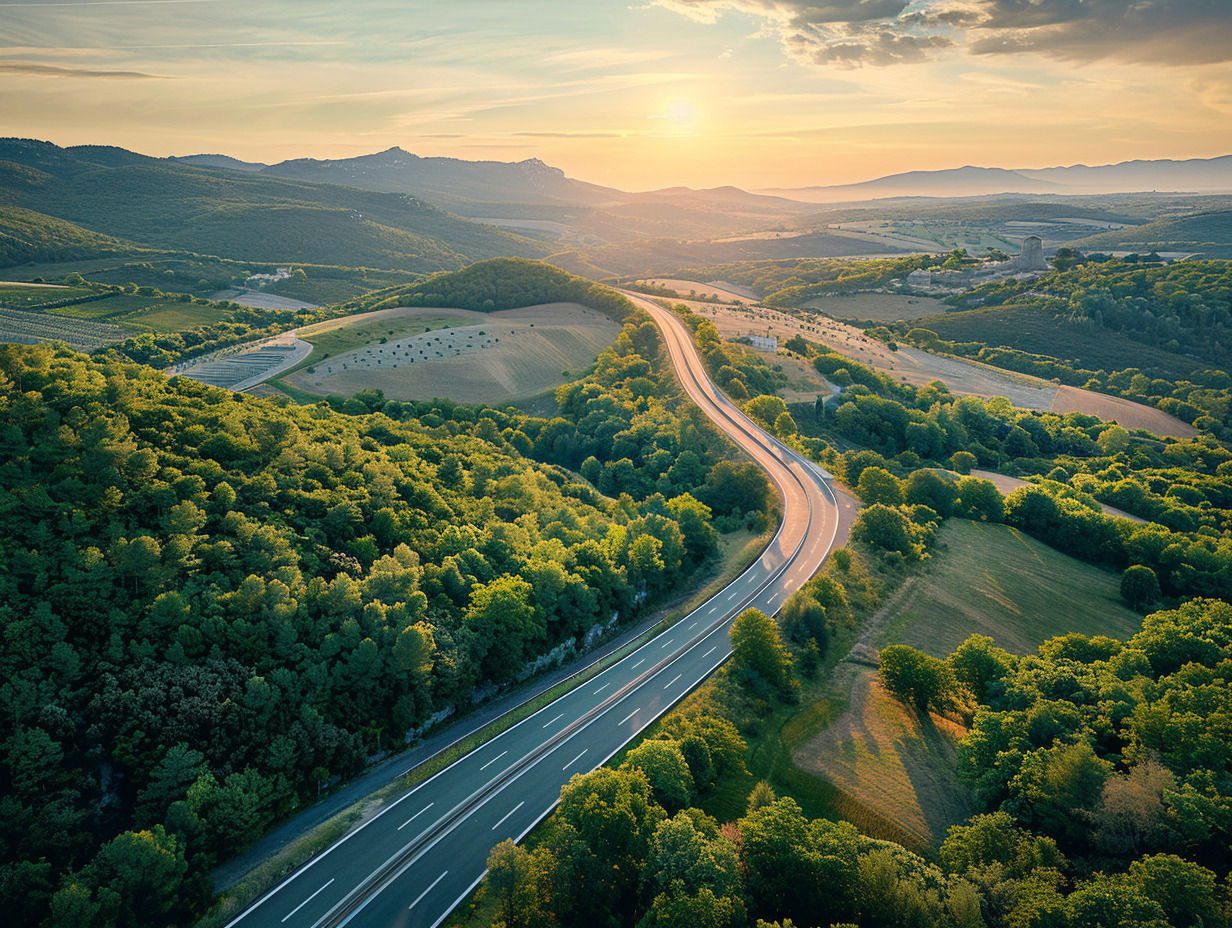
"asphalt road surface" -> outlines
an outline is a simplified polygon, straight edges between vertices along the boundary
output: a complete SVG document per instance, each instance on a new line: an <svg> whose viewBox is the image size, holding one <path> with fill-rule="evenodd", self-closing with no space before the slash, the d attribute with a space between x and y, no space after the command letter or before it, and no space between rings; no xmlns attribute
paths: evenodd
<svg viewBox="0 0 1232 928"><path fill-rule="evenodd" d="M771 614L816 571L833 545L839 526L839 509L824 472L757 428L709 382L686 329L672 314L634 294L626 294L657 321L685 392L777 483L784 501L782 526L760 558L728 586L668 630L576 690L564 696L403 795L367 823L312 860L234 919L227 928L323 928L347 924L361 928L436 928L482 879L490 849L505 838L521 839L557 805L561 788L572 775L593 771L696 686L730 655L728 631L731 620L749 606Z"/></svg>

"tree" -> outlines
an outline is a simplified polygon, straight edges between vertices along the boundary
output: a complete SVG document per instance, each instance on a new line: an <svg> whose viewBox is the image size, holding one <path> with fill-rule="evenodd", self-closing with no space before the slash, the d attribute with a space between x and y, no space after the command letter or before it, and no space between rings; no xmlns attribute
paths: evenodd
<svg viewBox="0 0 1232 928"><path fill-rule="evenodd" d="M992 685L1004 680L1017 664L1016 657L995 645L992 638L973 633L949 656L948 661L958 681L967 687L979 702L986 703Z"/></svg>
<svg viewBox="0 0 1232 928"><path fill-rule="evenodd" d="M642 875L643 884L650 895L670 891L676 883L689 895L694 895L704 888L710 888L717 897L738 897L743 894L743 874L738 852L734 844L719 832L718 824L699 810L689 809L661 822L655 831L646 865Z"/></svg>
<svg viewBox="0 0 1232 928"><path fill-rule="evenodd" d="M1004 503L1001 493L991 481L979 478L963 477L957 485L958 497L955 507L955 512L969 519L998 523L1004 519Z"/></svg>
<svg viewBox="0 0 1232 928"><path fill-rule="evenodd" d="M900 481L886 469L879 467L868 467L861 473L856 490L857 494L866 505L881 504L892 507L901 505L904 501L902 486Z"/></svg>
<svg viewBox="0 0 1232 928"><path fill-rule="evenodd" d="M1122 576L1120 588L1121 595L1134 609L1143 610L1159 601L1161 597L1160 587L1156 574L1151 568L1141 565L1132 565L1125 570Z"/></svg>
<svg viewBox="0 0 1232 928"><path fill-rule="evenodd" d="M733 651L732 664L739 671L756 675L783 694L788 693L790 686L790 660L783 646L777 624L760 610L750 608L743 611L735 620L729 632Z"/></svg>
<svg viewBox="0 0 1232 928"><path fill-rule="evenodd" d="M476 632L476 651L485 671L496 683L511 680L526 659L530 644L541 640L546 631L544 618L533 605L533 588L520 577L506 575L473 588L465 619L467 626Z"/></svg>
<svg viewBox="0 0 1232 928"><path fill-rule="evenodd" d="M690 768L677 742L670 740L653 739L645 741L629 751L620 769L638 769L645 775L650 784L654 800L664 807L670 814L686 808L693 798L694 782Z"/></svg>
<svg viewBox="0 0 1232 928"><path fill-rule="evenodd" d="M920 527L912 523L900 509L877 503L863 509L851 528L851 538L884 550L901 553L907 560L919 560L924 552L924 533Z"/></svg>
<svg viewBox="0 0 1232 928"><path fill-rule="evenodd" d="M882 681L890 692L901 700L910 704L920 711L943 711L952 701L957 689L957 681L953 671L946 662L905 645L893 645L881 650L879 673Z"/></svg>
<svg viewBox="0 0 1232 928"><path fill-rule="evenodd" d="M978 458L973 454L967 451L959 451L951 455L950 462L953 469L962 475L968 475L972 469L979 465Z"/></svg>
<svg viewBox="0 0 1232 928"><path fill-rule="evenodd" d="M903 494L906 502L912 504L922 504L932 509L943 519L952 516L959 493L955 483L932 469L920 469L912 472L903 484Z"/></svg>
<svg viewBox="0 0 1232 928"><path fill-rule="evenodd" d="M507 838L493 848L487 859L488 876L483 885L484 899L495 898L505 928L528 928L541 922L538 915L534 865L530 853Z"/></svg>

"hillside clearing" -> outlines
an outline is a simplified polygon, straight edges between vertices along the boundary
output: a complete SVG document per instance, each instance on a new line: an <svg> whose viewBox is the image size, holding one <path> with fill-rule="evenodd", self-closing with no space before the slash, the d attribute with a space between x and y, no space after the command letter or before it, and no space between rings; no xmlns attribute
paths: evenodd
<svg viewBox="0 0 1232 928"><path fill-rule="evenodd" d="M943 524L938 541L945 546L933 557L926 572L910 578L867 624L859 643L879 649L892 644L908 644L935 656L946 656L972 633L987 635L1012 653L1027 654L1046 639L1071 632L1127 638L1141 627L1141 617L1120 602L1118 576L1060 553L1010 527L953 519ZM963 820L972 810L967 792L955 774L955 746L964 729L948 719L914 713L884 692L874 669L845 661L835 670L832 681L836 698L846 700L846 710L829 726L792 753L798 769L834 784L858 807L854 811L841 801L833 804L849 818L895 823L923 846L937 846L950 826Z"/></svg>
<svg viewBox="0 0 1232 928"><path fill-rule="evenodd" d="M536 395L564 383L575 372L583 371L619 335L620 327L605 315L577 304L557 303L487 314L448 310L461 323L428 330L425 314L434 314L438 322L442 310L405 310L404 330L384 322L374 345L370 323L362 331L362 345L324 355L326 340L320 333L300 332L301 336L319 345L323 354L310 357L306 365L283 378L290 386L318 395L333 393L348 395L370 387L383 390L387 398L403 400L446 397L462 403L511 402ZM361 340L349 327L331 333L345 345Z"/></svg>

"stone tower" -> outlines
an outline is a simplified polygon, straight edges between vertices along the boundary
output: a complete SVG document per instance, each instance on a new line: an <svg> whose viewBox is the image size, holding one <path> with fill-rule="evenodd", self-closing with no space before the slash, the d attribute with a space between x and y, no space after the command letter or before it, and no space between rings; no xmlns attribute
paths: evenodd
<svg viewBox="0 0 1232 928"><path fill-rule="evenodd" d="M1020 255L1014 261L1014 269L1018 271L1043 271L1048 270L1048 264L1043 254L1042 241L1040 237L1032 235L1024 239Z"/></svg>

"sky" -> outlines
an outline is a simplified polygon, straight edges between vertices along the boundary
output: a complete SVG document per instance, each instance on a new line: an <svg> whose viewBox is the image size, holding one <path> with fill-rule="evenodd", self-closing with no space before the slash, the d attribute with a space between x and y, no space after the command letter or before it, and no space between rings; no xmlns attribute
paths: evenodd
<svg viewBox="0 0 1232 928"><path fill-rule="evenodd" d="M974 165L1022 169L1160 158L1208 158L1232 153L1232 0L450 0L31 0L0 2L0 135L45 139L61 145L108 144L157 156L217 153L266 164L297 157L345 158L398 146L423 156L509 161L538 158L577 178L628 190L735 185L751 190L854 183L893 173Z"/></svg>

